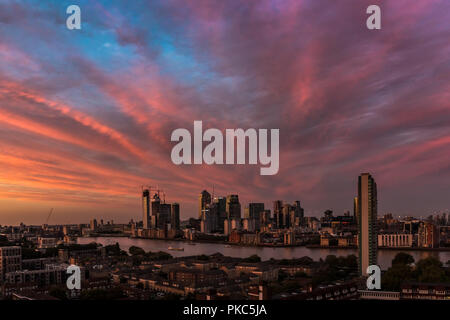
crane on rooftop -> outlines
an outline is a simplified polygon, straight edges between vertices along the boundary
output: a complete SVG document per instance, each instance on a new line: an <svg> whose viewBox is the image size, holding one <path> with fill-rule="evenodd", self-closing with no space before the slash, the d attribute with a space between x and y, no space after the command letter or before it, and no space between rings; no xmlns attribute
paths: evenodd
<svg viewBox="0 0 450 320"><path fill-rule="evenodd" d="M46 220L45 224L48 225L49 220L53 212L54 208L51 208Z"/></svg>

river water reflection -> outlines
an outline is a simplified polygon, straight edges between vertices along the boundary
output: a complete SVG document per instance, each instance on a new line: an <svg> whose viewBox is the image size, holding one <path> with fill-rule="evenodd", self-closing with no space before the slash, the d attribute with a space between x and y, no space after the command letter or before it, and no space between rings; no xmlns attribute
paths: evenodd
<svg viewBox="0 0 450 320"><path fill-rule="evenodd" d="M139 239L123 237L90 237L86 238L78 238L78 243L85 244L92 242L96 242L105 245L109 245L119 243L121 249L128 251L129 247L134 246L142 247L146 251L162 251L167 252L176 257L205 254L208 255L218 252L226 256L237 257L244 258L254 254L258 255L262 260L277 259L284 259L299 258L304 256L308 256L314 260L325 259L327 255L345 256L351 254L357 255L357 249L330 249L316 248L312 249L304 247L279 248L261 247L227 246L223 244L207 243L195 243L195 245L186 242L163 240ZM444 263L450 260L450 252L412 251L405 251L412 255L416 261L429 256L434 256L440 259ZM378 263L382 269L386 269L391 266L391 261L400 250L378 250ZM167 247L184 248L184 251L170 251Z"/></svg>

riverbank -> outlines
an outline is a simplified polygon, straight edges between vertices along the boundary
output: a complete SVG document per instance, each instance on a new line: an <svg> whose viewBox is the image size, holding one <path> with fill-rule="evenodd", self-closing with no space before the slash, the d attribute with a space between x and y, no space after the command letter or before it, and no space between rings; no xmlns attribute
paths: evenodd
<svg viewBox="0 0 450 320"><path fill-rule="evenodd" d="M82 238L99 238L103 237L107 238L118 237L133 239L137 239L157 241L164 241L162 242L170 241L186 243L192 244L201 243L211 244L226 245L241 247L251 247L284 248L289 248L304 247L310 249L317 249L350 250L348 249L355 250L359 247L355 246L323 246L319 245L297 244L292 245L278 244L265 243L259 244L250 244L234 243L226 241L203 240L201 239L193 240L179 239L181 238L171 239L148 238L138 237L131 237L125 234L97 234ZM450 247L430 248L404 247L378 247L378 250L405 251L420 251L443 252L450 252Z"/></svg>
<svg viewBox="0 0 450 320"><path fill-rule="evenodd" d="M212 240L204 240L202 239L190 240L175 238L177 239L168 239L152 238L136 237L132 237L128 236L129 239L156 240L154 241L173 241L187 243L191 244L202 243L225 245L245 247L257 247L280 248L287 248L300 247L304 247L307 245L301 244L288 245L284 244L275 244L267 243L255 244L235 243L226 241Z"/></svg>
<svg viewBox="0 0 450 320"><path fill-rule="evenodd" d="M174 257L202 255L209 255L217 253L232 257L246 258L253 255L258 255L263 261L273 259L286 259L301 258L307 256L314 260L325 259L328 255L345 256L352 254L357 255L359 250L352 248L309 248L305 246L285 247L250 246L234 245L225 242L221 243L195 242L183 240L145 239L122 237L100 237L96 238L78 238L78 243L85 244L96 242L105 246L119 243L121 249L128 251L131 246L138 246L146 251L157 252L159 251L168 252ZM421 251L415 250L410 253L416 261L431 256L438 258L444 264L450 260L450 251ZM383 271L391 266L391 262L397 253L407 251L402 249L396 250L384 250L380 249L378 253L378 263ZM170 251L167 247L183 247L185 251Z"/></svg>
<svg viewBox="0 0 450 320"><path fill-rule="evenodd" d="M427 248L407 247L378 247L378 250L381 251L385 250L386 251L421 251L440 252L448 252L450 251L450 247L432 248ZM311 245L310 245L305 246L309 249L351 249L355 250L359 247L355 246L331 246Z"/></svg>

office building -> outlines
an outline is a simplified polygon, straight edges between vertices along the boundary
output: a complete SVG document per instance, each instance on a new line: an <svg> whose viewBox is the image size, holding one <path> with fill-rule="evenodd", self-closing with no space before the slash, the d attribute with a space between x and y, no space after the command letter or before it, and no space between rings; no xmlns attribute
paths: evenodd
<svg viewBox="0 0 450 320"><path fill-rule="evenodd" d="M176 230L179 230L180 228L180 205L177 203L172 203L171 208L171 220L170 218L171 227Z"/></svg>
<svg viewBox="0 0 450 320"><path fill-rule="evenodd" d="M217 204L215 203L210 203L212 204L208 204L204 210L202 210L201 227L201 232L206 233L212 233L217 231L218 227L218 215Z"/></svg>
<svg viewBox="0 0 450 320"><path fill-rule="evenodd" d="M157 228L162 229L164 229L166 225L170 223L171 213L171 205L166 203L160 203L159 206L159 210L157 214Z"/></svg>
<svg viewBox="0 0 450 320"><path fill-rule="evenodd" d="M4 280L6 273L13 272L21 270L22 260L22 251L20 246L11 246L7 247L0 247L0 282Z"/></svg>
<svg viewBox="0 0 450 320"><path fill-rule="evenodd" d="M281 200L277 200L273 202L273 211L274 227L277 228L281 228L282 224L282 209L283 203Z"/></svg>
<svg viewBox="0 0 450 320"><path fill-rule="evenodd" d="M239 200L238 195L228 195L226 199L226 207L227 219L231 219L236 218L240 219L241 217L241 206Z"/></svg>
<svg viewBox="0 0 450 320"><path fill-rule="evenodd" d="M418 247L423 248L435 248L439 247L439 233L438 229L434 224L426 222L422 222L419 227L418 232Z"/></svg>
<svg viewBox="0 0 450 320"><path fill-rule="evenodd" d="M295 212L295 220L298 221L298 225L299 225L303 223L304 215L304 209L302 208L299 200L298 200L294 202L293 207L293 208Z"/></svg>
<svg viewBox="0 0 450 320"><path fill-rule="evenodd" d="M412 247L413 243L413 234L405 233L398 233L394 234L378 234L378 247L396 248L405 247L409 248Z"/></svg>
<svg viewBox="0 0 450 320"><path fill-rule="evenodd" d="M264 210L264 203L249 203L248 207L245 210L244 218L254 220L256 230L260 230L261 214Z"/></svg>
<svg viewBox="0 0 450 320"><path fill-rule="evenodd" d="M96 219L92 219L90 222L90 229L93 231L97 230L98 224Z"/></svg>
<svg viewBox="0 0 450 320"><path fill-rule="evenodd" d="M268 227L271 222L271 211L269 210L264 210L260 215L260 228Z"/></svg>
<svg viewBox="0 0 450 320"><path fill-rule="evenodd" d="M224 222L227 217L226 206L226 198L224 197L218 197L214 198L213 203L214 204L217 211L218 219L217 217L218 222L217 231L219 232L223 232L224 230Z"/></svg>
<svg viewBox="0 0 450 320"><path fill-rule="evenodd" d="M202 217L203 210L205 210L207 205L209 205L211 202L211 197L210 193L205 190L204 190L200 193L199 198L199 219L203 218Z"/></svg>
<svg viewBox="0 0 450 320"><path fill-rule="evenodd" d="M142 193L142 204L143 224L143 228L146 229L150 228L151 223L150 212L150 193L148 189L144 189ZM103 219L102 221L102 226L103 224Z"/></svg>

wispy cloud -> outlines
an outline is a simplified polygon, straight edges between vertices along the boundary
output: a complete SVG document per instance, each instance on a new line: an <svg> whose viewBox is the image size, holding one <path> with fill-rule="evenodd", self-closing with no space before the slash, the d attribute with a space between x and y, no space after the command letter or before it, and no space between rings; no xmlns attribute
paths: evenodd
<svg viewBox="0 0 450 320"><path fill-rule="evenodd" d="M98 212L123 220L139 216L139 190L141 185L158 185L166 189L167 199L181 202L184 217L195 214L197 193L214 185L217 194L238 193L244 202L300 199L308 212L319 212L327 208L350 209L356 186L356 176L363 171L372 171L380 186L380 210L423 215L432 210L448 208L450 141L450 3L446 1L379 1L382 8L382 30L370 31L365 28L365 8L374 1L339 2L328 0L279 1L275 0L247 1L173 0L142 2L81 1L83 30L65 30L65 3L57 1L5 1L0 6L0 181L0 217L16 222L9 212L20 213L20 220L37 219L48 206L62 206L59 210L84 219ZM191 128L193 120L203 120L204 126L220 128L280 128L280 170L277 176L260 176L255 166L174 166L170 160L170 133L178 127Z"/></svg>

